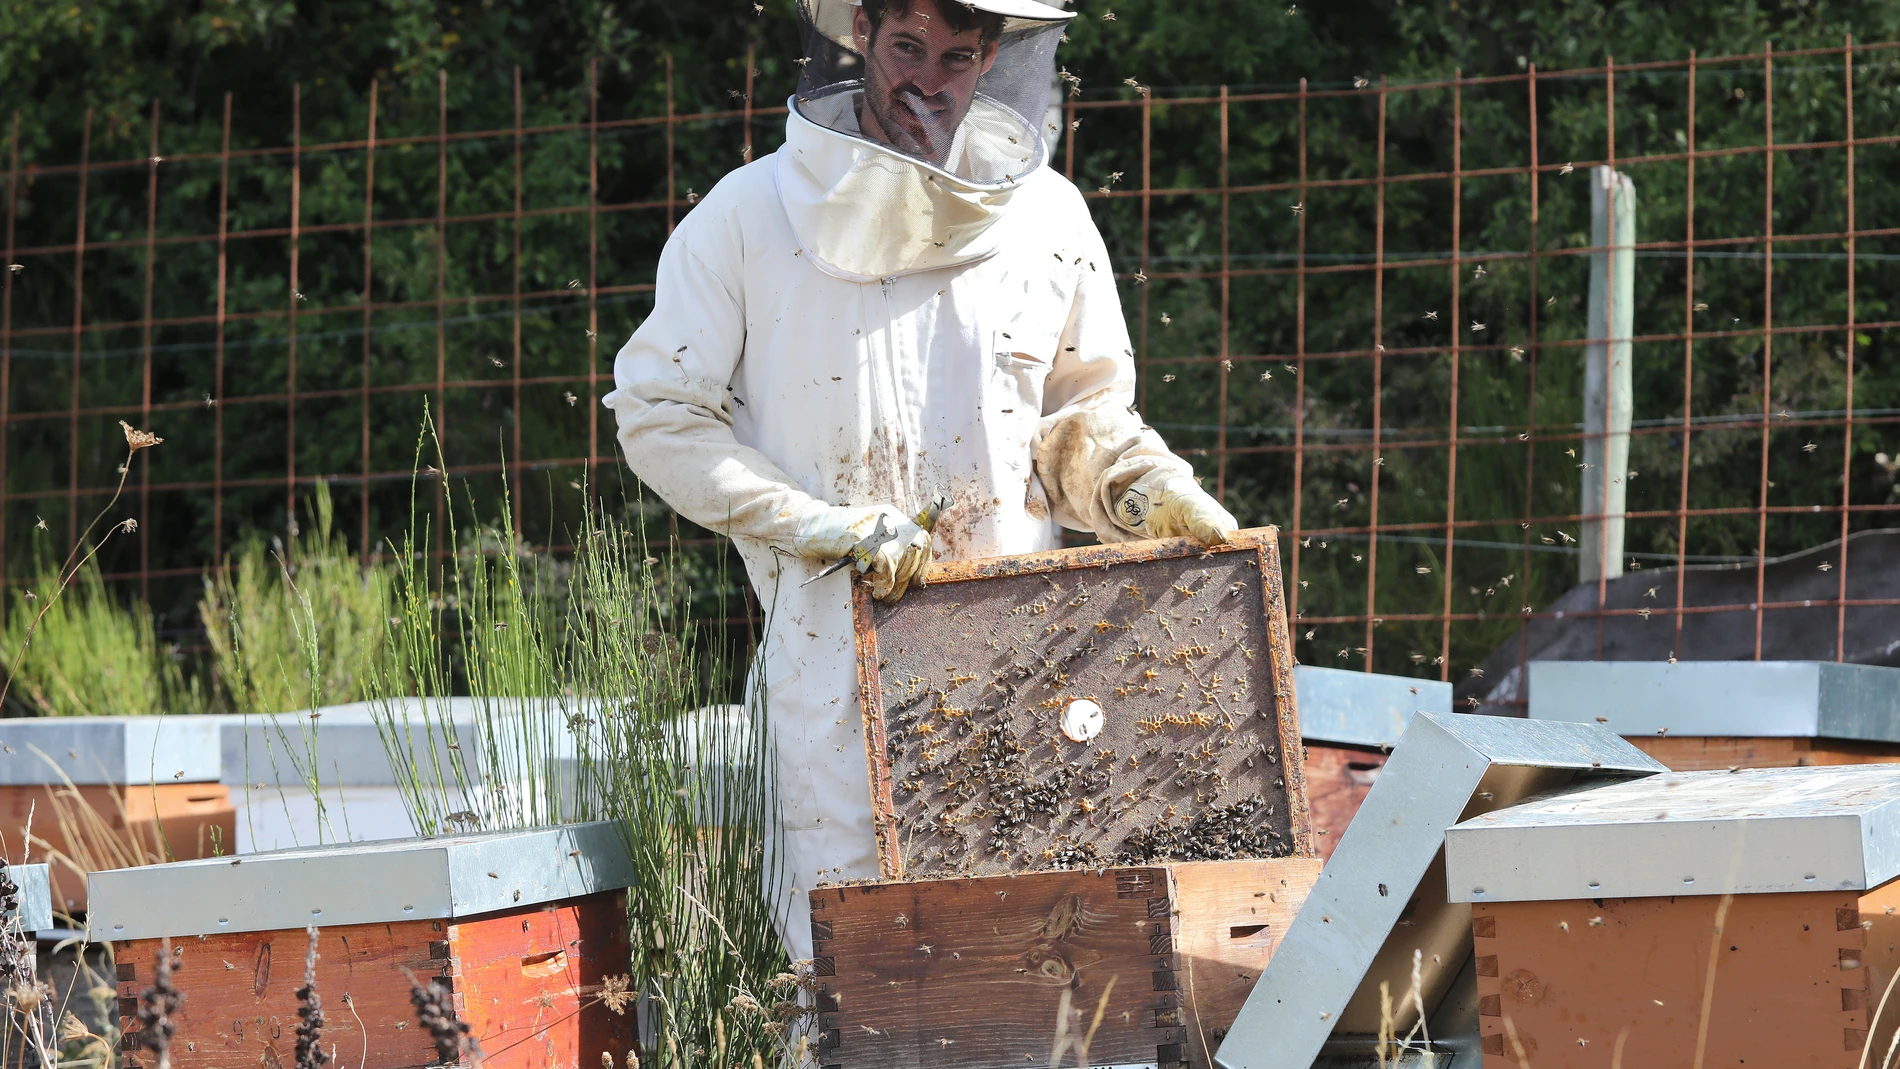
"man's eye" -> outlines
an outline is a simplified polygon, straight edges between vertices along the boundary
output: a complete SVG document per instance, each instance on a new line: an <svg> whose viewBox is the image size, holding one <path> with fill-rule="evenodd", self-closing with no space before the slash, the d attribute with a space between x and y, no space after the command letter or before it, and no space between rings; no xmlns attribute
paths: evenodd
<svg viewBox="0 0 1900 1069"><path fill-rule="evenodd" d="M895 51L907 55L915 56L921 54L922 49L913 42L905 41L900 41L894 44Z"/></svg>
<svg viewBox="0 0 1900 1069"><path fill-rule="evenodd" d="M946 64L955 67L969 67L975 63L977 57L972 53L950 53L945 56Z"/></svg>

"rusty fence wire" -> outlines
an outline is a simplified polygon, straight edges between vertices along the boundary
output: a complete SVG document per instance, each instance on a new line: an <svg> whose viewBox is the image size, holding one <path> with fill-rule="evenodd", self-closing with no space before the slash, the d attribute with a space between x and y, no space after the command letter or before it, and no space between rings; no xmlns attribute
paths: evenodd
<svg viewBox="0 0 1900 1069"><path fill-rule="evenodd" d="M1363 79L1343 85L1061 88L1050 113L1059 164L1090 200L1114 258L1141 370L1140 408L1247 524L1280 524L1301 660L1458 680L1494 650L1528 650L1523 626L1558 615L1597 629L1640 622L1657 655L1680 653L1698 615L1742 613L1754 631L1745 655L1774 655L1777 612L1827 612L1827 657L1850 656L1851 612L1900 604L1852 561L1853 534L1886 527L1897 500L1900 363L1894 357L1900 247L1900 81L1895 43L1830 48L1410 82ZM571 114L514 75L511 124L465 130L446 73L430 95L371 87L356 129L306 132L301 88L276 137L245 143L242 99L171 139L158 102L143 127L76 131L70 159L23 156L18 115L6 143L0 323L0 553L13 580L78 531L119 481L122 418L168 439L135 459L125 508L140 530L102 557L109 576L182 620L203 571L249 529L281 529L317 479L330 480L356 545L372 553L408 521L413 473L436 465L416 447L425 402L442 430L446 465L538 544L558 545L589 496L650 519L667 515L624 476L603 395L615 350L650 307L653 271L667 232L720 175L779 144L786 92L749 57L720 100L677 100L669 65L663 100L614 97L591 76ZM1634 248L1628 464L1623 553L1579 570L1583 528L1606 511L1580 497L1592 436L1584 412L1593 175L1599 165L1627 174L1639 200ZM1815 551L1825 594L1777 601L1773 562ZM1699 600L1689 579L1700 566L1736 572L1745 596ZM1611 589L1648 569L1637 604Z"/></svg>

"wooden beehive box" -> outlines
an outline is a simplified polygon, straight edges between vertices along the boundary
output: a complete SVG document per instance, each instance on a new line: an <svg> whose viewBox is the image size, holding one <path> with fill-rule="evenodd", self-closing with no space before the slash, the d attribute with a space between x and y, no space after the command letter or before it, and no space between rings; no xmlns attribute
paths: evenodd
<svg viewBox="0 0 1900 1069"><path fill-rule="evenodd" d="M1067 995L1067 1034L1082 1039L1100 1009L1101 1023L1089 1048L1090 1065L1208 1066L1207 1046L1217 1046L1320 871L1317 858L1193 862L841 886L810 891L822 1066L844 1069L964 1069L981 1066L1048 1067ZM1072 1051L1060 1064L1078 1064Z"/></svg>
<svg viewBox="0 0 1900 1069"><path fill-rule="evenodd" d="M1531 661L1529 714L1532 718L1604 723L1674 770L1794 767L1900 762L1900 669L1882 666L1809 661L1581 662Z"/></svg>
<svg viewBox="0 0 1900 1069"><path fill-rule="evenodd" d="M1230 545L1206 548L1186 539L1129 543L933 565L926 585L892 606L873 601L863 582L854 588L860 693L881 872L886 879L991 875L1179 860L1313 856L1298 759L1300 738L1275 529L1242 531ZM1101 712L1095 735L1064 726L1091 703Z"/></svg>
<svg viewBox="0 0 1900 1069"><path fill-rule="evenodd" d="M1882 990L1870 986L1870 945L1862 911L1885 916L1878 907L1900 865L1900 765L1674 773L1531 802L1464 821L1446 833L1447 874L1452 901L1471 903L1479 990L1480 1042L1486 1069L1602 1067L1616 1057L1625 1066L1754 1065L1854 1069L1869 1041L1870 1016Z"/></svg>
<svg viewBox="0 0 1900 1069"><path fill-rule="evenodd" d="M634 1043L632 1010L618 1016L596 998L606 977L626 975L629 965L624 892L633 874L617 830L608 823L299 849L92 874L88 938L114 943L125 1057L139 1058L136 1006L166 939L184 951L174 982L185 995L170 1055L176 1069L293 1064L298 987L302 986L309 924L319 927L317 986L326 1008L325 1038L343 1051L362 1052L361 1069L408 1069L436 1064L431 1038L415 1019L409 975L442 981L495 1069L568 1069L599 1064L603 1051L619 1061Z"/></svg>
<svg viewBox="0 0 1900 1069"><path fill-rule="evenodd" d="M142 716L11 718L0 725L0 834L8 844L22 844L30 819L35 855L49 860L53 908L74 915L87 909L86 879L88 866L114 867L135 861L200 858L235 849L236 819L227 788L219 782L222 768L218 723L211 718Z"/></svg>
<svg viewBox="0 0 1900 1069"><path fill-rule="evenodd" d="M1450 714L1453 690L1447 682L1303 665L1297 665L1295 675L1303 743L1303 766L1313 840L1321 857L1329 859L1413 715L1419 710Z"/></svg>

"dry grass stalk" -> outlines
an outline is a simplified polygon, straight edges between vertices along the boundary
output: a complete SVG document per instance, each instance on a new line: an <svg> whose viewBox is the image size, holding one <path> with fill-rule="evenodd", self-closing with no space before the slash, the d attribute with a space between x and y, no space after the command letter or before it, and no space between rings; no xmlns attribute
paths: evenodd
<svg viewBox="0 0 1900 1069"><path fill-rule="evenodd" d="M65 901L59 876L64 871L83 888L88 872L145 866L172 860L169 845L165 842L161 822L151 821L151 843L143 843L120 794L115 790L107 792L116 812L117 824L92 805L81 790L51 758L34 748L34 752L51 768L61 783L49 791L62 848L28 831L27 844L44 850L56 910L63 910Z"/></svg>
<svg viewBox="0 0 1900 1069"><path fill-rule="evenodd" d="M1403 1037L1397 1035L1396 1026L1398 1019L1391 996L1389 983L1382 981L1380 985L1381 1017L1375 1054L1380 1069L1399 1065L1403 1054L1410 1049L1415 1038L1424 1043L1423 1065L1430 1066L1436 1063L1436 1054L1430 1050L1431 1041L1422 994L1423 950L1414 948L1409 990L1399 1003L1414 1013L1413 1025Z"/></svg>
<svg viewBox="0 0 1900 1069"><path fill-rule="evenodd" d="M1706 1051L1708 1029L1713 1006L1713 996L1717 969L1719 964L1723 928L1734 897L1732 893L1725 893L1719 902L1715 914L1709 956L1699 1014L1696 1048L1692 1069L1703 1069Z"/></svg>
<svg viewBox="0 0 1900 1069"><path fill-rule="evenodd" d="M1093 1064L1090 1058L1089 1051L1104 1016L1118 976L1111 976L1104 988L1089 1028L1080 1039L1069 1037L1068 1021L1072 1010L1071 990L1065 987L1061 994L1058 1009L1058 1020L1050 1062L1051 1069L1059 1069L1064 1055L1072 1049L1075 1054L1075 1066L1087 1067Z"/></svg>
<svg viewBox="0 0 1900 1069"><path fill-rule="evenodd" d="M154 972L153 984L142 991L136 1015L141 1027L138 1037L140 1046L153 1052L157 1059L157 1069L170 1069L170 1045L177 1029L173 1017L185 997L173 984L172 973L182 960L182 948L173 948L168 937L162 939L161 950Z"/></svg>

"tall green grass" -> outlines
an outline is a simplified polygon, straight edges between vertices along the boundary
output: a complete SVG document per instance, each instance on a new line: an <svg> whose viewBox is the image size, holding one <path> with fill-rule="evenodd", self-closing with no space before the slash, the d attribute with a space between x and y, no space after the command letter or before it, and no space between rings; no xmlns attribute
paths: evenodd
<svg viewBox="0 0 1900 1069"><path fill-rule="evenodd" d="M456 550L438 565L422 548L435 544L419 477L412 486L409 532L392 549L396 611L389 639L396 649L371 676L369 687L386 747L416 826L429 835L607 818L619 826L636 874L628 893L634 981L645 1001L659 1063L690 1067L749 1063L752 1050L778 1064L783 1028L767 1028L768 989L787 966L764 889L776 854L772 753L762 701L729 702L747 692L745 667L717 624L694 623L688 557L675 546L652 551L641 529L590 509L572 538L572 558L560 563L519 543L506 497L494 504L499 523L481 526L482 505L466 485L446 485L444 542ZM472 699L473 711L459 724L448 699L460 691ZM443 469L432 428L426 422L416 466L427 446Z"/></svg>
<svg viewBox="0 0 1900 1069"><path fill-rule="evenodd" d="M96 564L88 559L76 572L64 594L51 604L34 632L33 620L60 585L57 570L44 563L37 571L37 580L10 591L4 644L0 646L0 666L14 678L8 701L31 715L54 716L151 714L201 711L206 705L201 688L185 678L179 658L158 643L152 611L142 602L123 607L106 588Z"/></svg>

